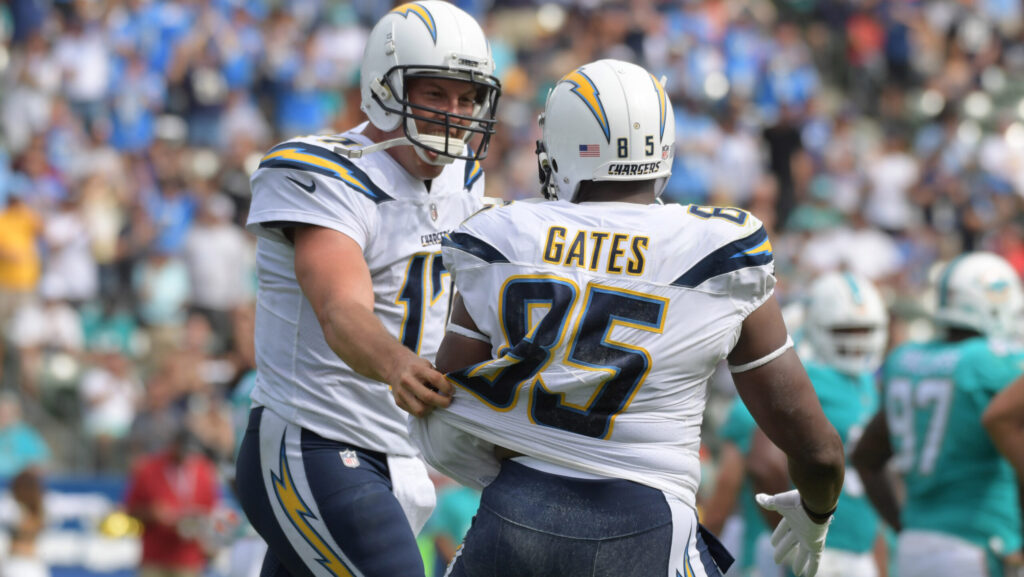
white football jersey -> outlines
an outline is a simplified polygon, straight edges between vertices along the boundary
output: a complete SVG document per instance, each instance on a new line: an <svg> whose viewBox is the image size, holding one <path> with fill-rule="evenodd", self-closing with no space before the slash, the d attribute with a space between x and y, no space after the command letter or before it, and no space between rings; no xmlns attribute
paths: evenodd
<svg viewBox="0 0 1024 577"><path fill-rule="evenodd" d="M700 478L699 447L707 380L738 341L742 321L769 298L774 288L772 249L763 225L755 217L739 209L672 205L613 203L517 203L482 211L458 227L443 244L444 262L480 331L490 338L494 360L448 374L458 389L449 409L434 411L431 416L487 441L539 459L585 472L636 481L676 495L693 506ZM437 453L425 444L424 455Z"/></svg>
<svg viewBox="0 0 1024 577"><path fill-rule="evenodd" d="M293 245L282 235L281 224L302 223L334 229L354 239L361 247L371 275L375 296L374 312L392 334L412 350L432 361L440 344L450 304L450 277L443 266L440 251L441 237L482 206L483 174L478 162L457 160L433 180L429 193L424 183L410 175L386 152L374 152L353 160L335 152L336 147L360 147L371 143L362 133L364 124L343 135L296 138L276 146L264 156L251 181L253 198L246 228L259 236L257 252L259 283L255 329L257 380L252 396L255 404L268 407L285 419L325 437L367 449L398 455L416 454L408 439L405 415L394 402L386 384L358 375L330 349L312 307L295 279ZM337 263L323 262L326 268Z"/></svg>

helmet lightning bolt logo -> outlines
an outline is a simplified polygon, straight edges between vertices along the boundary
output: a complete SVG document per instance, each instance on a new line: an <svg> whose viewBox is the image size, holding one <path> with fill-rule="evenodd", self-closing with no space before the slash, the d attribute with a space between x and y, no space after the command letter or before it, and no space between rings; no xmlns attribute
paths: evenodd
<svg viewBox="0 0 1024 577"><path fill-rule="evenodd" d="M436 46L437 37L436 24L430 12L423 6L417 3L406 3L390 11L392 13L397 13L407 18L410 13L414 14L424 23L431 35L433 41Z"/></svg>
<svg viewBox="0 0 1024 577"><path fill-rule="evenodd" d="M601 128L606 138L606 142L610 142L610 128L606 113L600 98L600 94L593 82L580 68L562 78L561 82L570 82L574 87L570 90L579 96L591 111Z"/></svg>
<svg viewBox="0 0 1024 577"><path fill-rule="evenodd" d="M663 139L666 122L667 107L666 102L666 96L664 88L657 78L652 75L650 75L658 95L660 126L660 138Z"/></svg>
<svg viewBox="0 0 1024 577"><path fill-rule="evenodd" d="M289 520L307 542L319 555L317 561L335 577L353 577L352 573L345 565L337 553L333 551L309 521L317 519L306 504L295 488L294 481L285 453L285 440L282 436L280 459L280 476L271 470L271 476L275 493L281 506Z"/></svg>

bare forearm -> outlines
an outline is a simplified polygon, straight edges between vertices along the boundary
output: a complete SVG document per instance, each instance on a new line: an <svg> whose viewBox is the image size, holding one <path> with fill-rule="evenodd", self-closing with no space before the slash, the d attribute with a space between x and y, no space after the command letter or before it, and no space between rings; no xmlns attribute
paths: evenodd
<svg viewBox="0 0 1024 577"><path fill-rule="evenodd" d="M986 408L982 416L982 423L997 448L1015 469L1019 478L1024 478L1024 376L1020 376L993 398Z"/></svg>
<svg viewBox="0 0 1024 577"><path fill-rule="evenodd" d="M1016 381L1001 392L990 402L983 415L982 422L998 451L1010 462L1016 473L1018 484L1019 502L1022 516L1024 513L1024 377L1019 377Z"/></svg>
<svg viewBox="0 0 1024 577"><path fill-rule="evenodd" d="M808 508L815 512L823 513L832 509L837 501L843 484L845 469L843 447L838 433L824 415L811 385L795 353L790 351L764 367L733 376L739 390L756 421L767 437L787 455L789 476ZM771 395L765 394L772 389L776 393Z"/></svg>
<svg viewBox="0 0 1024 577"><path fill-rule="evenodd" d="M326 341L333 351L350 367L359 374L389 384L397 360L414 354L391 335L372 311L357 303L349 304L335 304L322 312L320 320Z"/></svg>
<svg viewBox="0 0 1024 577"><path fill-rule="evenodd" d="M1024 478L1024 427L1014 420L1005 419L996 421L984 423L994 444L999 451L1010 463L1014 468L1019 478Z"/></svg>
<svg viewBox="0 0 1024 577"><path fill-rule="evenodd" d="M870 501L884 521L897 531L901 530L899 507L892 485L883 470L864 470L858 469L866 493Z"/></svg>
<svg viewBox="0 0 1024 577"><path fill-rule="evenodd" d="M892 448L890 443L886 416L884 411L876 414L869 423L852 455L851 462L858 472L868 497L882 518L895 530L899 531L901 528L898 502L890 480L886 472L886 465L893 456Z"/></svg>
<svg viewBox="0 0 1024 577"><path fill-rule="evenodd" d="M889 554L888 545L883 532L879 531L876 537L872 551L879 577L888 577Z"/></svg>
<svg viewBox="0 0 1024 577"><path fill-rule="evenodd" d="M768 439L764 432L756 428L751 443L751 449L747 458L747 466L753 489L755 493L775 494L784 493L792 488L788 472L788 459L784 453ZM779 513L758 506L758 511L768 526L774 529L782 519Z"/></svg>
<svg viewBox="0 0 1024 577"><path fill-rule="evenodd" d="M1009 461L1014 468L1016 472L1018 479L1024 479L1024 433L1017 440L1006 446L996 444L999 450Z"/></svg>
<svg viewBox="0 0 1024 577"><path fill-rule="evenodd" d="M832 510L837 503L845 474L845 468L842 462L837 464L824 461L811 461L789 457L789 472L794 485L798 489L807 508L816 513L824 513Z"/></svg>

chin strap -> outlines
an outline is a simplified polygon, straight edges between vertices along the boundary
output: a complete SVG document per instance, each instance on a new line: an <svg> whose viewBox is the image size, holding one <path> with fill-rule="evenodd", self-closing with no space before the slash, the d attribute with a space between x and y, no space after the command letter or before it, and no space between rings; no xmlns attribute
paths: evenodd
<svg viewBox="0 0 1024 577"><path fill-rule="evenodd" d="M401 145L412 145L420 159L429 164L437 166L443 166L451 164L455 160L455 156L438 153L436 158L430 158L426 149L416 145L410 138L404 136L365 146L351 148L338 146L334 148L334 152L350 159L359 158L367 154ZM419 139L426 145L438 149L444 150L446 141L448 145L447 150L454 155L461 155L466 147L466 143L460 139L446 139L442 136L426 135L418 135Z"/></svg>
<svg viewBox="0 0 1024 577"><path fill-rule="evenodd" d="M358 159L367 154L402 145L412 145L420 159L429 164L440 166L451 164L456 158L439 153L436 159L431 159L423 148L414 144L408 137L401 137L365 146L351 148L338 146L334 147L334 152L350 159ZM461 143L454 152L460 155L466 144L460 140L449 140L449 149L456 148L455 143ZM440 141L443 148L444 137L433 137ZM433 147L434 143L428 141L427 143ZM426 140L432 137L421 137Z"/></svg>
<svg viewBox="0 0 1024 577"><path fill-rule="evenodd" d="M356 148L349 148L338 146L334 147L334 152L347 158L360 158L365 154L370 153L400 145L410 145L414 144L405 136L369 145Z"/></svg>
<svg viewBox="0 0 1024 577"><path fill-rule="evenodd" d="M544 198L548 200L558 200L557 190L552 181L554 177L552 164L542 138L536 141L535 153L537 157L538 165L538 174L541 187L541 192ZM543 129L545 128L546 118L545 112L538 115L538 125Z"/></svg>
<svg viewBox="0 0 1024 577"><path fill-rule="evenodd" d="M545 199L550 200L558 200L556 189L552 184L553 172L550 159L542 140L536 140L536 147L535 152L537 157L538 167L538 175L541 186L541 192Z"/></svg>

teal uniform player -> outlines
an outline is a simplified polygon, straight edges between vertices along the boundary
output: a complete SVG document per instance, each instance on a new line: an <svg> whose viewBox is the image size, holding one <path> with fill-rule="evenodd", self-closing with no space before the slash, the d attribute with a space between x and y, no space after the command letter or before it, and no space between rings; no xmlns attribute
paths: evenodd
<svg viewBox="0 0 1024 577"><path fill-rule="evenodd" d="M934 342L905 345L891 355L884 372L886 416L895 462L905 481L907 496L900 517L903 531L917 530L942 533L964 539L987 552L990 576L1002 575L997 557L1021 548L1021 521L1016 478L1011 466L999 454L981 423L981 416L991 399L1020 373L1019 355L998 350L983 336L956 342Z"/></svg>
<svg viewBox="0 0 1024 577"><path fill-rule="evenodd" d="M1004 576L1001 557L1021 548L1021 518L1017 483L1011 467L1000 456L980 420L991 399L1021 372L1021 355L1003 344L1024 308L1024 294L1018 275L1005 260L991 253L978 252L956 258L942 270L937 285L935 321L941 337L928 343L908 343L893 351L883 369L883 409L872 419L852 459L877 510L899 532L897 562L900 577ZM903 478L906 493L901 510L884 469L889 461Z"/></svg>

